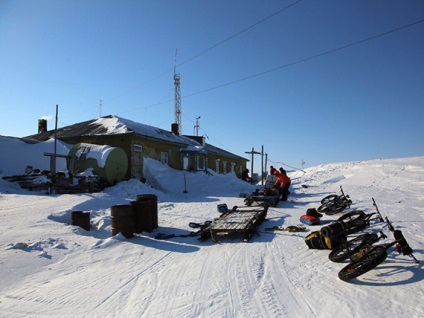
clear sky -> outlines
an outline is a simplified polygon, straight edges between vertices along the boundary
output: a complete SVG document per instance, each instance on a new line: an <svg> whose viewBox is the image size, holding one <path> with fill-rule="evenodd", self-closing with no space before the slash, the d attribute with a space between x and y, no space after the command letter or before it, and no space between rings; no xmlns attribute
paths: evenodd
<svg viewBox="0 0 424 318"><path fill-rule="evenodd" d="M48 129L54 129L55 105L59 105L59 127L112 114L138 122L170 130L174 117L174 57L177 48L177 71L181 77L182 134L194 135L195 118L200 116L199 135L207 135L209 143L250 159L249 150L261 151L262 144L270 164L300 167L303 160L306 167L327 163L424 155L424 1L418 0L283 1L235 0L200 1L196 0L100 0L46 1L0 0L0 135L20 137L36 133L38 118L48 118ZM255 163L261 162L261 156L255 155Z"/></svg>

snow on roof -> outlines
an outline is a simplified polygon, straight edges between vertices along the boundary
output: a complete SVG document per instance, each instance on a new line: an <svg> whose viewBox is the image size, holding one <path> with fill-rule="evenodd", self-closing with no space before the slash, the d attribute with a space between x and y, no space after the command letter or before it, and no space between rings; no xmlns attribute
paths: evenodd
<svg viewBox="0 0 424 318"><path fill-rule="evenodd" d="M212 153L237 159L249 161L249 160L209 144L204 145L193 137L198 136L179 136L169 131L148 125L139 123L113 115L109 115L100 118L79 123L58 129L57 134L57 139L64 140L71 139L77 137L95 136L116 135L130 134L137 135L141 137L158 141L171 143L179 145L187 152ZM46 141L53 137L54 130L47 131L26 137L26 141Z"/></svg>
<svg viewBox="0 0 424 318"><path fill-rule="evenodd" d="M199 143L194 140L184 136L178 136L169 131L164 130L159 128L139 123L113 115L102 117L92 122L90 125L100 125L107 129L107 134L117 134L134 133L142 136L171 142L178 143L186 145L199 146Z"/></svg>

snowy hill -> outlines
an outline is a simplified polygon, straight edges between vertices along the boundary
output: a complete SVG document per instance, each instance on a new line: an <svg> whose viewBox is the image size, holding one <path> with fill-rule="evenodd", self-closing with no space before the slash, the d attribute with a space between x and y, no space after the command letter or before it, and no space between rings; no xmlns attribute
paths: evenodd
<svg viewBox="0 0 424 318"><path fill-rule="evenodd" d="M329 194L340 193L340 185L353 201L352 210L360 209L368 213L373 212L372 197L376 200L382 214L389 217L395 227L401 229L419 260L424 261L424 219L424 157L329 164L290 173L293 183L289 200L269 209L267 219L259 228L260 233L247 244L236 238L223 238L220 245L211 241L201 242L195 237L181 237L156 241L155 234L186 234L190 232L189 222L203 222L218 217L217 204L226 203L229 207L243 205L243 199L238 197L240 192L251 192L256 188L231 176L209 176L203 173L188 173L184 174L152 160L146 161L146 176L152 187L134 180L126 181L97 194L51 195L21 190L14 184L0 180L0 262L1 266L0 299L2 317L299 317L424 317L424 275L421 263L417 265L409 258L392 251L380 266L349 283L338 280L337 273L346 263L334 263L328 260L328 250L309 250L304 241L305 233L267 232L265 227L298 225L300 216L310 207L318 207L320 199ZM128 240L120 234L111 238L110 206L128 203L144 192L158 195L159 228L150 233L145 233ZM28 145L1 137L0 145L23 160L10 160L2 153L0 164L3 175L22 172L22 164L38 158L46 144ZM91 215L91 230L87 231L70 225L71 211L89 211ZM373 225L369 231L386 230L383 223ZM327 216L322 220L329 223L341 215ZM321 227L308 227L312 231Z"/></svg>

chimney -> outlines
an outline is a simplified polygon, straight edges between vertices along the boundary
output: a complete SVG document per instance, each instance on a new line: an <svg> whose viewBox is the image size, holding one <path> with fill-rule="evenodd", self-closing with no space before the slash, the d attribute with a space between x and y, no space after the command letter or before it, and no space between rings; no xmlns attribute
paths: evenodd
<svg viewBox="0 0 424 318"><path fill-rule="evenodd" d="M46 132L47 130L47 120L45 119L39 119L38 122L38 132L39 134L43 132Z"/></svg>
<svg viewBox="0 0 424 318"><path fill-rule="evenodd" d="M179 128L177 123L173 123L171 126L171 132L178 136L179 136Z"/></svg>

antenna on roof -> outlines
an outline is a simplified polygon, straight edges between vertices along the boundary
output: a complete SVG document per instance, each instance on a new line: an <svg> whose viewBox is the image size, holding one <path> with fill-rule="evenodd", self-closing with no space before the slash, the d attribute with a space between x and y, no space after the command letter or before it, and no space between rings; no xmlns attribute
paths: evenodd
<svg viewBox="0 0 424 318"><path fill-rule="evenodd" d="M200 126L199 125L199 121L198 121L201 117L202 116L198 116L197 118L196 116L196 122L194 126L195 134L197 137L198 135L198 131Z"/></svg>
<svg viewBox="0 0 424 318"><path fill-rule="evenodd" d="M176 62L177 52L177 48L175 52L174 69L174 120L176 125L177 123L177 135L181 135L182 131L181 122L181 104L180 83L180 74L176 74Z"/></svg>

